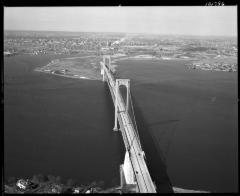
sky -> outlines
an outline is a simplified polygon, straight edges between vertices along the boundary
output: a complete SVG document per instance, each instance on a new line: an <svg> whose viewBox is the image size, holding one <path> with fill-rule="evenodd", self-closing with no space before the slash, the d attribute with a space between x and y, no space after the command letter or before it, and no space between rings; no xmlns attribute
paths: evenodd
<svg viewBox="0 0 240 196"><path fill-rule="evenodd" d="M114 32L158 34L171 35L191 35L214 36L237 36L237 6L174 6L130 7L126 7L120 6L122 7L4 7L4 30L32 30L49 31L98 32Z"/></svg>

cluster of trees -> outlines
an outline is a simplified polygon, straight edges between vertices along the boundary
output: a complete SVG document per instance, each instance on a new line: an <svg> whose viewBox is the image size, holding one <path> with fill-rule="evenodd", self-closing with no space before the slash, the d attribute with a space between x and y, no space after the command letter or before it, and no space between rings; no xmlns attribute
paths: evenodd
<svg viewBox="0 0 240 196"><path fill-rule="evenodd" d="M64 181L60 176L47 175L37 174L39 175L34 175L30 181L32 181L34 183L38 184L47 182L52 183L61 184L65 184L67 186L75 186L77 184L75 180L72 179L68 179ZM15 177L11 177L7 179L6 184L10 186L14 185L18 180L20 179Z"/></svg>

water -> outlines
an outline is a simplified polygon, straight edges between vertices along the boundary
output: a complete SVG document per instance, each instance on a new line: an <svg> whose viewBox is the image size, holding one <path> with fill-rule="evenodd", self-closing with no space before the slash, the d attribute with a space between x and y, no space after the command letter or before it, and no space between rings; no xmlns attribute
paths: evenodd
<svg viewBox="0 0 240 196"><path fill-rule="evenodd" d="M146 153L147 159L151 164L150 170L154 170L160 174L161 170L164 174L164 163L171 182L173 186L189 189L202 190L206 190L214 192L238 192L238 127L237 120L238 116L237 109L237 73L219 72L212 72L197 70L189 70L184 67L184 62L179 61L131 60L125 60L119 63L117 70L120 78L131 78L131 89L134 99L137 122L141 124L142 134L147 134L151 135L152 140L151 144L142 137L142 143L147 143L144 150L152 145L156 147L157 151L150 156ZM163 165L156 157L160 155Z"/></svg>
<svg viewBox="0 0 240 196"><path fill-rule="evenodd" d="M151 174L163 191L169 191L169 185L190 189L198 189L220 192L233 192L238 190L238 165L237 156L238 152L237 141L237 73L209 72L198 70L187 70L182 63L174 61L164 61L158 62L153 60L143 61L136 60L132 61L127 60L118 63L118 75L122 78L130 78L135 112L141 139ZM5 176L28 177L40 173L46 175L50 174L67 179L71 178L82 184L103 180L108 186L119 185L119 164L123 163L124 153L124 146L120 132L113 132L114 110L111 97L108 88L101 81L81 80L61 77L32 71L38 66L42 66L59 56L16 56L5 58L4 67L4 148Z"/></svg>
<svg viewBox="0 0 240 196"><path fill-rule="evenodd" d="M108 89L101 81L83 80L66 78L33 71L36 66L42 66L46 64L57 56L16 56L5 58L4 67L4 145L5 179L12 176L29 178L35 174L39 174L59 176L63 179L72 179L81 184L86 184L95 181L104 181L106 186L112 186L119 185L119 165L123 160L124 152L122 139L120 133L112 132L114 110L111 98Z"/></svg>

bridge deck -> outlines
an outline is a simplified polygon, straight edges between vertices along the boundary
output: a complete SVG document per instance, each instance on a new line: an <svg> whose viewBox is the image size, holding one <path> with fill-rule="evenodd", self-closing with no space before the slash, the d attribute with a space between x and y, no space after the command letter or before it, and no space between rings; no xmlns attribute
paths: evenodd
<svg viewBox="0 0 240 196"><path fill-rule="evenodd" d="M117 105L119 113L118 114L118 119L120 126L126 149L129 150L130 159L132 163L133 170L134 170L138 188L139 192L144 193L156 193L156 190L148 170L142 151L139 141L136 135L136 129L135 131L130 117L128 113L126 112L125 111L125 106L124 102L120 93L118 93ZM113 75L110 72L104 65L104 69L105 73L107 77L106 77L110 90L113 100L114 103L116 94L115 89L115 83ZM130 147L129 149L127 148Z"/></svg>

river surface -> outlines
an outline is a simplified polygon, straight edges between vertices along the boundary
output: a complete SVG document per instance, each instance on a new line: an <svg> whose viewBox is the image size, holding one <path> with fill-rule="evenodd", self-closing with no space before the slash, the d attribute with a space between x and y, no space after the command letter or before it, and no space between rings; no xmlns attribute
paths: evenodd
<svg viewBox="0 0 240 196"><path fill-rule="evenodd" d="M237 73L210 71L187 69L184 65L184 61L164 60L160 61L152 60L125 60L118 63L117 72L120 78L131 78L131 90L134 101L136 114L138 123L144 123L144 130L140 132L149 132L165 166L172 185L176 187L181 187L186 189L203 190L214 192L238 192L238 112L237 89ZM154 155L149 156L146 152L147 159L151 162ZM156 164L161 165L153 160L152 167L157 167Z"/></svg>
<svg viewBox="0 0 240 196"><path fill-rule="evenodd" d="M36 67L45 65L59 56L12 56L4 59L4 164L5 177L30 177L35 174L39 174L60 176L65 179L71 178L82 184L97 181L104 181L107 186L119 185L119 164L123 163L124 149L122 138L119 132L113 132L114 110L110 94L106 86L101 81L85 80L61 77L33 71ZM155 180L160 172L163 176L158 182L171 180L172 185L188 189L205 190L216 192L232 192L237 191L238 183L238 156L237 93L237 73L213 72L186 69L183 62L171 61L141 60L125 60L118 62L119 66L117 69L119 77L131 79L131 89L135 112L141 138L146 155L149 168Z"/></svg>
<svg viewBox="0 0 240 196"><path fill-rule="evenodd" d="M95 181L104 181L106 186L112 186L119 185L119 165L123 162L124 150L123 142L120 133L112 132L114 110L111 98L107 87L100 81L87 80L67 78L33 71L36 67L40 67L48 63L53 59L61 57L57 56L15 56L13 57L5 58L4 67L4 147L5 177L7 178L12 176L29 178L36 174L50 175L59 176L63 179L72 179L81 184L86 184Z"/></svg>

